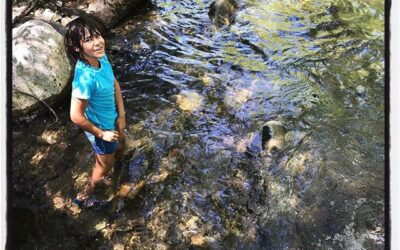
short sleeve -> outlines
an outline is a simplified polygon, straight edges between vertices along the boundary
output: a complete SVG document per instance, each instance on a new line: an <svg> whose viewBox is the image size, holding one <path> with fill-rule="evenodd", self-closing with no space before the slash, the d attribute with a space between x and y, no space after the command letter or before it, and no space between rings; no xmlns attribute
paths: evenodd
<svg viewBox="0 0 400 250"><path fill-rule="evenodd" d="M73 97L81 99L90 99L94 90L95 90L95 83L94 78L91 73L92 72L83 70L79 70L75 72L74 78L72 82L72 97Z"/></svg>

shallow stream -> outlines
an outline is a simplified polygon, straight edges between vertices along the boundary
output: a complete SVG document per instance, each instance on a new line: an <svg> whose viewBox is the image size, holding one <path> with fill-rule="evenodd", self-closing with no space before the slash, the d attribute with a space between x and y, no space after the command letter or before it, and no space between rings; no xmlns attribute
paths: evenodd
<svg viewBox="0 0 400 250"><path fill-rule="evenodd" d="M229 27L214 28L208 16L209 0L158 0L152 5L146 6L113 31L113 36L107 38L109 55L122 88L127 112L128 134L132 153L122 164L129 184L145 179L146 185L134 196L119 199L117 210L97 216L100 222L106 220L101 232L96 234L97 244L106 248L188 249L192 247L219 249L384 249L384 1L334 0L319 1L240 0L234 24ZM278 126L271 134L275 144L263 147L263 127L266 123Z"/></svg>

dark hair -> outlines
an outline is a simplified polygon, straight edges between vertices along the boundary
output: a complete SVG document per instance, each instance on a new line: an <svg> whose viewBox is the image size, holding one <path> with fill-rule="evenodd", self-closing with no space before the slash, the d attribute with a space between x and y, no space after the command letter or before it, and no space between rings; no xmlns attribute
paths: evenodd
<svg viewBox="0 0 400 250"><path fill-rule="evenodd" d="M67 24L65 29L64 38L64 43L67 54L69 58L74 65L75 65L78 59L88 64L89 63L82 54L83 49L81 43L81 41L85 38L86 30L90 36L97 35L102 35L100 26L94 22L88 19L89 18L78 17ZM78 47L79 51L75 51Z"/></svg>

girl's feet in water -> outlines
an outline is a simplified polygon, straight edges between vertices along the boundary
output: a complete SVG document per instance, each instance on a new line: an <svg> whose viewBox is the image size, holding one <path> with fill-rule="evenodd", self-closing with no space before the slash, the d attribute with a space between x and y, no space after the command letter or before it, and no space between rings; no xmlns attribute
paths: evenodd
<svg viewBox="0 0 400 250"><path fill-rule="evenodd" d="M95 199L90 197L93 195L95 187L95 183L92 180L92 178L88 178L85 185L84 190L79 193L78 193L76 198L72 202L80 207L89 207L93 206L95 202L94 201Z"/></svg>
<svg viewBox="0 0 400 250"><path fill-rule="evenodd" d="M106 175L96 182L93 182L92 178L88 178L85 185L84 190L79 193L78 193L76 198L73 201L73 203L81 208L86 207L86 208L93 207L97 207L101 206L102 202L96 199L94 196L95 189L98 187L101 188L101 186L107 187L111 187L113 183L113 181L112 177L114 172L114 168L111 168L109 172Z"/></svg>
<svg viewBox="0 0 400 250"><path fill-rule="evenodd" d="M92 197L90 198L89 198L81 200L77 198L74 199L73 202L76 205L80 208L85 208L96 207L101 203L98 200L93 197Z"/></svg>
<svg viewBox="0 0 400 250"><path fill-rule="evenodd" d="M112 179L114 172L114 168L111 168L108 172L108 173L103 176L96 184L97 185L103 185L107 187L111 187L113 183L113 179Z"/></svg>

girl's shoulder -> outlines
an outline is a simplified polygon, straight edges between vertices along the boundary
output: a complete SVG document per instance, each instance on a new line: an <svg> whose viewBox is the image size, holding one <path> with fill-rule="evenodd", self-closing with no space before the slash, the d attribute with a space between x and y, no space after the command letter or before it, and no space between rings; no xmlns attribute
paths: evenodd
<svg viewBox="0 0 400 250"><path fill-rule="evenodd" d="M78 61L75 66L74 73L74 77L73 82L80 83L86 83L86 84L93 81L94 77L94 73L93 69L84 63L80 61Z"/></svg>
<svg viewBox="0 0 400 250"><path fill-rule="evenodd" d="M75 65L75 72L80 71L86 71L90 70L90 66L89 68L88 65L80 60L77 60L76 64Z"/></svg>

